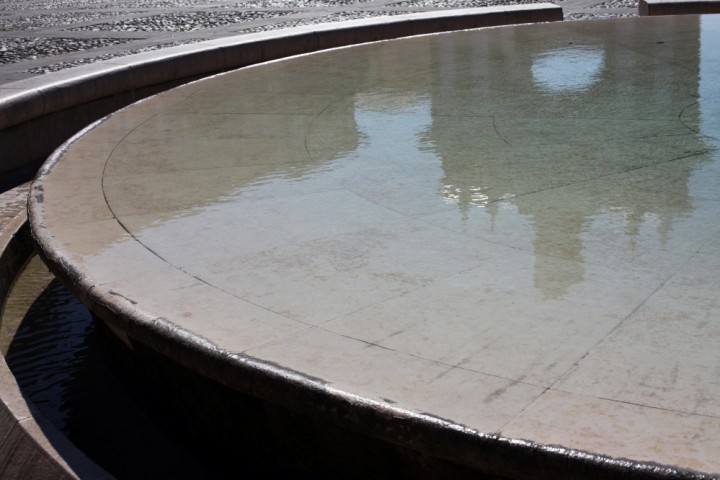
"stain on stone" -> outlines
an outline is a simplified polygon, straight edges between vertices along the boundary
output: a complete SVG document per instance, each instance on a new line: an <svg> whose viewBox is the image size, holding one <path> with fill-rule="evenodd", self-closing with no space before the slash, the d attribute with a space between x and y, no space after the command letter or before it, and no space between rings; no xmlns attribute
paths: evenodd
<svg viewBox="0 0 720 480"><path fill-rule="evenodd" d="M126 300L132 304L137 306L137 302L133 300L128 297L112 290L108 292L109 294L120 297Z"/></svg>

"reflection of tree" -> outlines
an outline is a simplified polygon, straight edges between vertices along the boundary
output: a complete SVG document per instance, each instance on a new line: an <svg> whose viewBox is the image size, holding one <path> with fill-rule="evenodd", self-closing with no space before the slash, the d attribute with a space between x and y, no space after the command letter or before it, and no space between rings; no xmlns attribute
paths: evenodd
<svg viewBox="0 0 720 480"><path fill-rule="evenodd" d="M495 30L492 47L482 42L456 46L462 50L450 54L439 47L433 53L433 125L424 133L425 145L430 145L441 160L444 173L439 189L446 202L456 204L464 220L472 214L497 216L499 200L514 202L519 213L530 218L535 231L535 284L547 298L561 298L570 286L583 280L583 239L595 215L605 212L617 212L625 217L625 231L616 233L626 237L629 249L643 247L635 244L647 218L658 219L657 235L664 246L669 241L674 220L693 211L687 182L701 160L671 160L706 151L708 147L699 137L687 134L673 136L657 119L672 119L697 96L699 46L687 41L680 47L660 41L681 33L684 39L698 31L698 19L679 18L673 21L643 24L643 31L622 23L584 25L584 41L598 44L604 53L605 67L586 91L540 91L530 75L534 57L541 54L521 42L510 41L517 31ZM597 121L603 119L637 122L648 129L629 132ZM548 262L549 256L573 259L562 272L557 270L557 262ZM556 197L536 193L563 187L563 201L558 203ZM630 50L623 45L647 45L646 51ZM567 38L556 39L559 51L569 43ZM593 34L595 29L613 29L611 35ZM464 139L465 147L458 147L458 139ZM535 139L521 138L524 134L535 135Z"/></svg>

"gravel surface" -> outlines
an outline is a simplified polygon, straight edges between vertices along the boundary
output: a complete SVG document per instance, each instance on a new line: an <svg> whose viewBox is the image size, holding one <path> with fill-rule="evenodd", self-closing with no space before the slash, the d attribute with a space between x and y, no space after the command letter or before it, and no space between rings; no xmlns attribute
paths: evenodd
<svg viewBox="0 0 720 480"><path fill-rule="evenodd" d="M307 18L293 21L263 25L255 27L239 30L238 33L253 33L293 27L314 24L353 20L381 16L388 16L412 13L411 11L384 11L380 12L360 11L351 11L335 13L318 17Z"/></svg>
<svg viewBox="0 0 720 480"><path fill-rule="evenodd" d="M502 5L523 4L540 3L547 0L409 0L391 4L392 6L401 7L424 7L447 8L469 8L491 6Z"/></svg>
<svg viewBox="0 0 720 480"><path fill-rule="evenodd" d="M0 31L9 31L14 30L25 31L34 30L52 27L57 27L106 18L112 16L127 14L124 12L96 12L88 11L84 12L51 13L47 14L0 19Z"/></svg>
<svg viewBox="0 0 720 480"><path fill-rule="evenodd" d="M98 31L131 32L187 32L223 26L231 24L271 18L287 15L293 12L285 11L243 11L221 12L194 11L194 12L171 13L159 15L155 15L73 28L69 31Z"/></svg>
<svg viewBox="0 0 720 480"><path fill-rule="evenodd" d="M23 2L2 2L0 5L0 10L7 11L38 10L47 10L71 8L81 8L85 7L92 8L99 8L100 5L108 3L108 0L49 0L45 1Z"/></svg>
<svg viewBox="0 0 720 480"><path fill-rule="evenodd" d="M251 0L235 5L250 8L323 8L363 4L373 0ZM227 7L223 5L222 8Z"/></svg>
<svg viewBox="0 0 720 480"><path fill-rule="evenodd" d="M575 13L569 15L564 18L567 20L594 20L598 19L621 18L625 18L634 17L638 15L634 13Z"/></svg>
<svg viewBox="0 0 720 480"><path fill-rule="evenodd" d="M104 4L102 7L90 6L85 8L111 8L134 9L156 9L179 8L185 8L206 7L210 8L214 7L217 2L213 2L212 0L135 0L119 2L108 2L108 0L103 0Z"/></svg>
<svg viewBox="0 0 720 480"><path fill-rule="evenodd" d="M0 10L14 11L27 10L43 10L66 9L106 9L129 8L172 8L214 4L213 0L141 0L118 2L110 0L49 0L47 1L21 2L5 3L0 4Z"/></svg>
<svg viewBox="0 0 720 480"><path fill-rule="evenodd" d="M82 51L125 43L134 40L130 39L96 38L92 39L64 38L52 38L21 37L17 38L0 38L0 64L4 64L11 63L66 53Z"/></svg>
<svg viewBox="0 0 720 480"><path fill-rule="evenodd" d="M192 39L191 40L179 41L128 50L119 52L107 53L102 55L65 62L60 62L45 66L27 70L28 73L37 74L42 74L57 71L88 64L134 54L157 50L169 47L195 43L203 40Z"/></svg>
<svg viewBox="0 0 720 480"><path fill-rule="evenodd" d="M590 8L600 9L617 8L629 8L638 9L638 0L611 0L605 2L594 5Z"/></svg>

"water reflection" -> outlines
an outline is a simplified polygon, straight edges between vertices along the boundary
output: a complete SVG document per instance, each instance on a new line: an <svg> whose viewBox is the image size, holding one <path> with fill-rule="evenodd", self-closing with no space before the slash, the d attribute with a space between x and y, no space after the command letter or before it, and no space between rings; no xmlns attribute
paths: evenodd
<svg viewBox="0 0 720 480"><path fill-rule="evenodd" d="M535 29L500 29L368 46L338 55L324 54L276 64L220 80L173 111L157 117L123 141L107 165L118 176L105 180L106 195L120 216L127 215L126 225L154 251L177 245L167 260L180 266L211 265L202 271L214 273L227 261L225 238L232 238L245 255L284 244L346 233L367 223L328 226L319 219L319 207L301 212L299 205L313 195L336 199L340 190L395 213L457 233L535 253L534 284L546 300L562 298L585 277L585 263L621 267L627 264L662 274L677 267L680 255L702 239L687 239L703 215L713 215L697 199L717 200L712 190L717 131L717 88L711 80L719 62L705 51L717 39L717 21L696 18L686 17L645 22L641 30L632 22L585 24L581 27L564 26L561 34ZM306 94L286 119L287 106L280 102L261 104L251 96L292 95ZM200 259L191 251L199 238L207 248ZM702 185L695 189L697 172L709 169ZM555 257L571 260L561 272L556 266ZM172 182L157 182L165 174ZM139 155L150 148L154 156ZM198 155L206 155L199 169ZM194 147L195 155L181 153Z"/></svg>
<svg viewBox="0 0 720 480"><path fill-rule="evenodd" d="M669 247L674 225L692 214L694 207L688 183L697 169L708 164L713 146L692 132L698 124L690 120L686 127L673 119L697 97L698 39L688 40L688 31L698 31L692 20L649 25L642 31L615 25L610 39L590 28L582 40L593 46L566 46L554 49L552 44L573 43L573 35L547 41L551 48L527 49L525 44L509 42L503 58L485 54L476 44L464 46L465 58L483 58L482 62L467 62L458 69L439 48L434 53L438 67L433 85L433 123L425 137L443 165L444 177L440 182L444 201L457 205L466 228L481 237L535 250L535 285L547 299L561 298L585 276L583 262L613 265L627 262L653 269L645 257L650 249L657 257L678 247L682 240ZM517 238L512 230L527 228L497 216L523 216L534 231L532 246ZM536 89L555 94L587 92L592 88L592 95L555 97L532 94ZM682 47L648 40L674 38L675 34L684 36ZM550 257L560 257L576 260L560 272ZM455 138L467 138L471 148L458 148ZM666 60L683 58L681 71ZM492 119L478 129L478 114ZM648 45L632 52L624 45ZM453 111L463 120L447 121Z"/></svg>
<svg viewBox="0 0 720 480"><path fill-rule="evenodd" d="M597 81L604 66L604 52L596 47L592 46L572 46L565 48L543 52L536 55L533 61L531 70L534 83L538 88L551 93L578 92L586 91Z"/></svg>

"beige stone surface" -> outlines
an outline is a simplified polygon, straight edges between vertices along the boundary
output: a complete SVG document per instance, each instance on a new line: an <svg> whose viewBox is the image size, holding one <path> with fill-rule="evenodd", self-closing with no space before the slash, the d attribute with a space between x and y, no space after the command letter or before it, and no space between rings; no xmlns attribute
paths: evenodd
<svg viewBox="0 0 720 480"><path fill-rule="evenodd" d="M416 414L435 415L475 430L610 455L720 473L720 416L717 343L719 319L717 254L720 249L720 130L714 120L720 113L718 86L709 80L720 68L713 46L720 35L718 18L687 17L585 24L526 26L422 37L304 56L219 76L146 101L114 116L76 141L34 188L43 187L43 203L32 203L33 227L56 263L82 277L91 299L101 299L143 319L166 319L224 351L249 356L326 382L332 388Z"/></svg>
<svg viewBox="0 0 720 480"><path fill-rule="evenodd" d="M720 448L717 434L720 424L717 416L690 415L662 409L648 408L644 406L558 391L548 391L525 410L503 429L504 434L518 438L528 438L550 445L572 445L587 451L602 451L612 456L637 460L656 461L660 458L674 458L677 464L703 471L717 472L717 453Z"/></svg>

